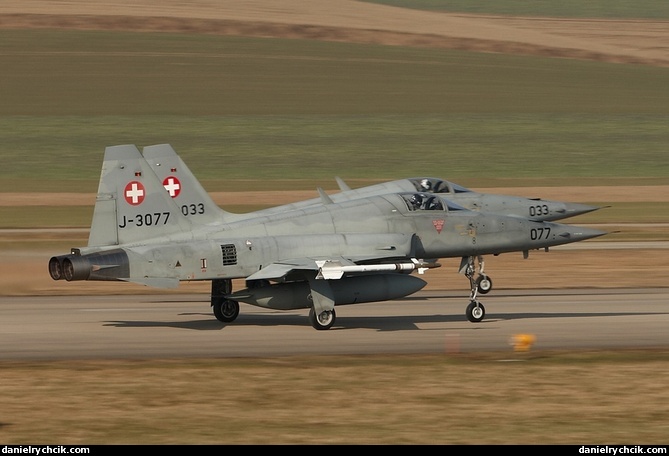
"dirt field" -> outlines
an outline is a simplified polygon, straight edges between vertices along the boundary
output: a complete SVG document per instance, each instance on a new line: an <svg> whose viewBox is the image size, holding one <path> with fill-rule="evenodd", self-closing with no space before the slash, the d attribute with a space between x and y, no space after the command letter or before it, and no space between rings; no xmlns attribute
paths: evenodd
<svg viewBox="0 0 669 456"><path fill-rule="evenodd" d="M178 0L77 0L63 1L41 0L4 0L0 5L0 27L63 27L83 29L150 30L272 37L303 37L327 40L424 46L506 53L516 53L669 66L669 23L665 21L639 20L603 20L503 17L439 13L404 9L348 0L256 0L193 0L186 2Z"/></svg>

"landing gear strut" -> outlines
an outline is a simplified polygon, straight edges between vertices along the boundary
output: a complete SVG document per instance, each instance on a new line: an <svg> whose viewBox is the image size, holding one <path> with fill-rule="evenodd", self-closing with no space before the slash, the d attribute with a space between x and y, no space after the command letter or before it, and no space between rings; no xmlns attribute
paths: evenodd
<svg viewBox="0 0 669 456"><path fill-rule="evenodd" d="M485 309L482 303L481 303L476 299L479 292L486 293L491 290L492 283L490 280L490 287L484 292L481 291L480 284L486 281L481 278L488 276L480 275L476 280L474 277L476 270L473 264L473 257L469 257L469 264L465 271L465 275L468 279L470 283L470 302L466 309L466 317L471 322L481 322L485 316ZM483 270L482 264L483 262L480 256L479 257L480 272Z"/></svg>

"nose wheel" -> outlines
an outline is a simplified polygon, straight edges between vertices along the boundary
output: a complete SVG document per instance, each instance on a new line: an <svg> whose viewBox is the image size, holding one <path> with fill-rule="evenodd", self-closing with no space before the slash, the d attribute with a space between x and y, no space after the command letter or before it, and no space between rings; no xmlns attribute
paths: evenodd
<svg viewBox="0 0 669 456"><path fill-rule="evenodd" d="M482 321L485 316L485 307L477 299L478 293L485 294L489 292L492 288L492 281L487 275L483 274L483 260L479 255L478 259L479 263L479 275L475 280L476 268L473 257L469 257L469 261L464 273L470 283L470 302L467 307L465 313L468 321L476 323Z"/></svg>
<svg viewBox="0 0 669 456"><path fill-rule="evenodd" d="M478 322L482 321L485 316L485 309L483 305L479 302L474 300L470 302L466 309L466 313L467 319L471 322Z"/></svg>

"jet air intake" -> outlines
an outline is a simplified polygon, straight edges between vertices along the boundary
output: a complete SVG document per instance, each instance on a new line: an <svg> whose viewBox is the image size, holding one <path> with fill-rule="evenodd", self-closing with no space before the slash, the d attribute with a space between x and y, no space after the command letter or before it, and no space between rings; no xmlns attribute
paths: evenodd
<svg viewBox="0 0 669 456"><path fill-rule="evenodd" d="M129 264L126 252L121 249L83 255L76 253L52 257L49 262L49 271L50 275L53 280L78 281L85 280L116 280L129 277Z"/></svg>

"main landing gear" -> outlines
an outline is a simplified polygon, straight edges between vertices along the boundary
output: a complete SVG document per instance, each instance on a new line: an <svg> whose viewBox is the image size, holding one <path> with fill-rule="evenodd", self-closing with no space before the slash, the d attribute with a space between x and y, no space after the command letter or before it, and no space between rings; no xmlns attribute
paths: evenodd
<svg viewBox="0 0 669 456"><path fill-rule="evenodd" d="M226 298L232 294L232 281L229 279L216 279L212 280L211 291L211 304L214 315L220 322L227 323L233 322L238 316L240 311L239 302L233 299ZM312 305L309 312L309 319L312 326L318 330L325 330L329 329L334 325L336 318L336 314L334 308L330 310L321 310L318 314ZM248 291L265 286L269 286L269 282L265 281L246 282ZM323 305L319 307L323 309Z"/></svg>
<svg viewBox="0 0 669 456"><path fill-rule="evenodd" d="M484 262L482 256L477 256L478 268L478 277L475 278L477 267L473 257L469 256L467 260L467 264L464 273L470 283L470 302L466 309L466 317L471 322L481 322L485 316L485 309L482 303L477 300L478 293L487 294L492 288L492 279L484 273Z"/></svg>
<svg viewBox="0 0 669 456"><path fill-rule="evenodd" d="M311 307L309 311L309 319L313 327L318 330L326 330L332 327L334 323L336 318L336 314L334 309L330 310L326 310L317 315L313 307Z"/></svg>
<svg viewBox="0 0 669 456"><path fill-rule="evenodd" d="M235 320L239 314L240 308L238 302L233 300L221 298L217 298L212 305L214 314L219 321L227 323L231 322Z"/></svg>
<svg viewBox="0 0 669 456"><path fill-rule="evenodd" d="M226 323L232 322L238 317L240 309L239 304L237 301L225 298L224 296L231 293L232 287L232 281L228 279L218 279L212 280L211 303L214 315L220 321Z"/></svg>

